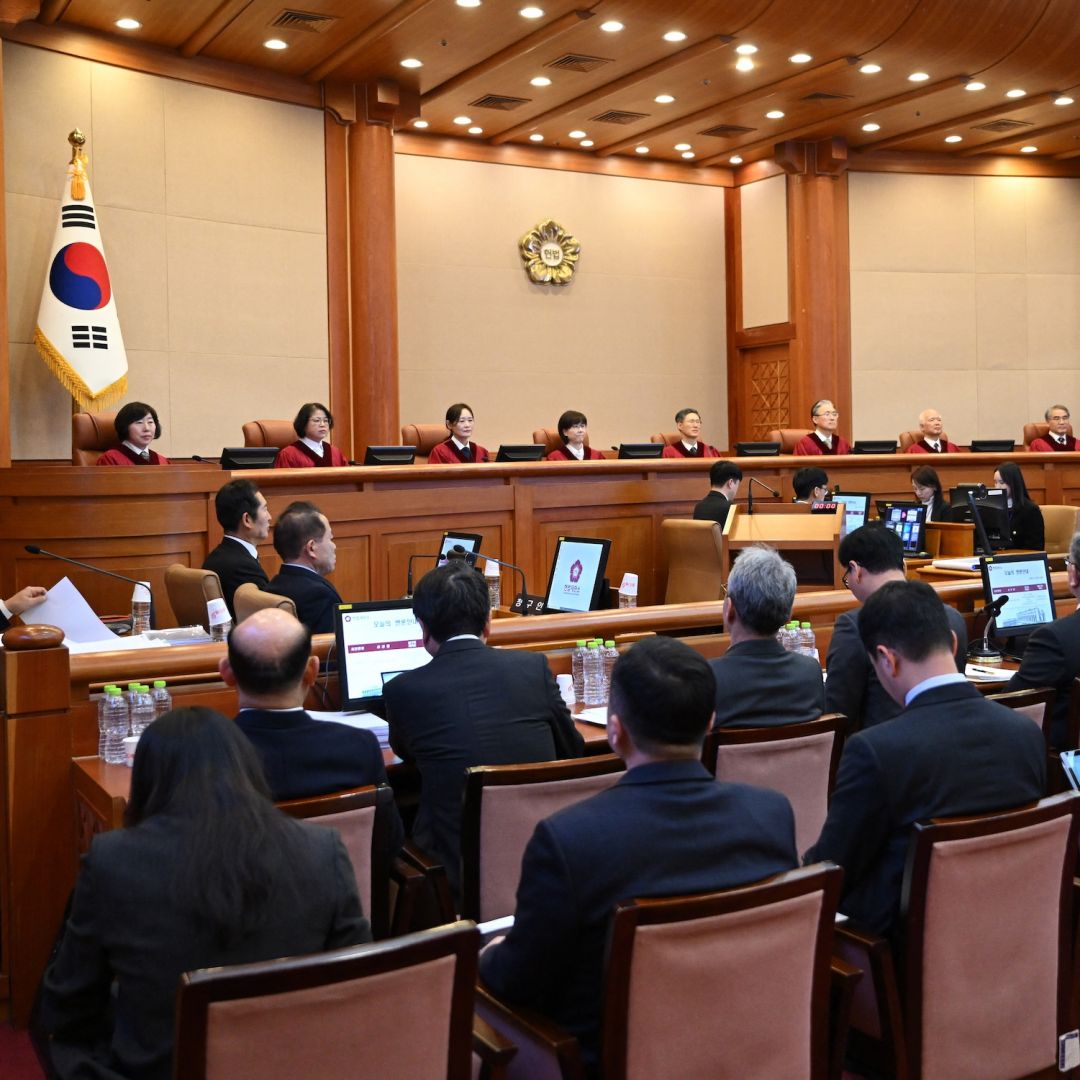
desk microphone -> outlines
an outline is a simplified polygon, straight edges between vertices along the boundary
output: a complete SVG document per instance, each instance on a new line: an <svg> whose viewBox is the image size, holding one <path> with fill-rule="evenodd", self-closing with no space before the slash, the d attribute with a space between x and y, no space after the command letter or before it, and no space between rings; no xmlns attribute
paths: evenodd
<svg viewBox="0 0 1080 1080"><path fill-rule="evenodd" d="M522 586L520 596L521 601L522 615L528 615L527 601L528 597L526 579L523 569L513 564L487 555L477 554L476 558L482 558L499 566L508 568L521 575ZM454 546L448 554L451 557L462 558L469 554L460 544Z"/></svg>
<svg viewBox="0 0 1080 1080"><path fill-rule="evenodd" d="M412 597L413 591L413 568L414 560L423 559L440 560L443 556L424 553L419 553L409 556L408 560L407 581L407 590L405 598L408 599Z"/></svg>
<svg viewBox="0 0 1080 1080"><path fill-rule="evenodd" d="M196 462L215 464L220 464L221 458L220 457L206 457L196 454L192 454L191 459Z"/></svg>
<svg viewBox="0 0 1080 1080"><path fill-rule="evenodd" d="M780 497L780 491L771 488L762 481L753 476L748 476L747 505L747 514L753 515L753 490L752 485L757 484L766 490L772 497L776 498Z"/></svg>
<svg viewBox="0 0 1080 1080"><path fill-rule="evenodd" d="M151 596L151 628L156 625L155 611L152 590L150 584L77 560L51 552L31 544L27 544L24 549L30 554L43 556L85 569L90 572L120 580L133 585L145 587Z"/></svg>
<svg viewBox="0 0 1080 1080"><path fill-rule="evenodd" d="M1002 653L989 645L990 630L1005 604L1009 601L1009 595L1003 593L981 610L979 614L987 614L988 618L985 625L982 643L971 647L968 652L969 658L985 663L1000 663L1002 659Z"/></svg>

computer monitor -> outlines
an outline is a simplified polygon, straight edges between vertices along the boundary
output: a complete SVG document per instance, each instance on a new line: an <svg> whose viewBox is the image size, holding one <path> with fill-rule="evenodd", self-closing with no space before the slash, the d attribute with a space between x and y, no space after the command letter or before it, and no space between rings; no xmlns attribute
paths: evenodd
<svg viewBox="0 0 1080 1080"><path fill-rule="evenodd" d="M644 459L661 458L664 447L663 443L620 443L618 450L618 459Z"/></svg>
<svg viewBox="0 0 1080 1080"><path fill-rule="evenodd" d="M438 555L437 565L442 566L447 560L448 554L459 547L465 551L465 560L470 565L475 566L477 556L479 552L483 538L481 534L470 534L445 531L442 538Z"/></svg>
<svg viewBox="0 0 1080 1080"><path fill-rule="evenodd" d="M886 505L885 511L881 515L881 520L885 527L894 532L900 538L905 557L915 557L924 551L924 535L926 516L926 507L920 502L893 502Z"/></svg>
<svg viewBox="0 0 1080 1080"><path fill-rule="evenodd" d="M969 496L973 499L991 551L1008 547L1010 542L1008 523L1007 492L1001 488L987 488L983 485L963 484L951 488L949 493L950 505L948 515L949 521L964 522L975 522L978 530L980 523L975 521ZM984 547L983 554L988 553Z"/></svg>
<svg viewBox="0 0 1080 1080"><path fill-rule="evenodd" d="M602 599L601 594L611 541L606 539L560 536L553 559L545 599L545 612L580 612L598 608Z"/></svg>
<svg viewBox="0 0 1080 1080"><path fill-rule="evenodd" d="M852 448L852 453L857 455L874 454L891 454L895 453L897 449L897 443L893 440L856 440Z"/></svg>
<svg viewBox="0 0 1080 1080"><path fill-rule="evenodd" d="M985 600L989 605L1003 595L1009 599L995 619L996 633L1009 637L1026 635L1055 620L1056 616L1048 559L1044 552L1009 555L991 555L980 560Z"/></svg>
<svg viewBox="0 0 1080 1080"><path fill-rule="evenodd" d="M971 452L1001 454L1010 454L1014 451L1015 445L1011 439L973 439L970 445Z"/></svg>
<svg viewBox="0 0 1080 1080"><path fill-rule="evenodd" d="M773 441L746 441L735 443L736 457L778 456L781 448L781 443Z"/></svg>
<svg viewBox="0 0 1080 1080"><path fill-rule="evenodd" d="M383 465L409 465L414 464L416 447L412 445L387 445L383 446L366 446L363 462L364 466Z"/></svg>
<svg viewBox="0 0 1080 1080"><path fill-rule="evenodd" d="M500 445L496 458L496 462L531 462L541 460L544 456L546 448L543 444L506 444Z"/></svg>
<svg viewBox="0 0 1080 1080"><path fill-rule="evenodd" d="M342 711L370 709L382 704L385 684L398 674L425 665L431 659L423 644L421 628L412 611L409 599L336 605L335 628Z"/></svg>
<svg viewBox="0 0 1080 1080"><path fill-rule="evenodd" d="M844 537L856 529L866 524L871 493L841 492L837 491L833 495L833 500L843 504L844 519L841 525L840 537Z"/></svg>
<svg viewBox="0 0 1080 1080"><path fill-rule="evenodd" d="M224 447L220 456L220 465L223 470L234 470L263 469L272 467L280 448L274 447Z"/></svg>

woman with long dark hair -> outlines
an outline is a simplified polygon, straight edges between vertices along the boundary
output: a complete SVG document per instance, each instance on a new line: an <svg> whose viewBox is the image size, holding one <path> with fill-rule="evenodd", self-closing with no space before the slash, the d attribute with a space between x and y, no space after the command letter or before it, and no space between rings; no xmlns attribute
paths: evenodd
<svg viewBox="0 0 1080 1080"><path fill-rule="evenodd" d="M1017 549L1045 550L1045 527L1040 507L1030 498L1021 470L1015 463L1005 462L998 466L994 475L994 486L1007 490L1010 539L1008 547Z"/></svg>
<svg viewBox="0 0 1080 1080"><path fill-rule="evenodd" d="M370 940L370 927L361 912L353 869L336 830L292 820L272 806L256 750L232 722L209 708L189 707L168 712L143 732L135 757L126 828L98 835L83 863L61 945L43 980L41 1027L50 1034L53 1063L59 1076L171 1077L174 1000L179 976L187 970L317 952Z"/></svg>
<svg viewBox="0 0 1080 1080"><path fill-rule="evenodd" d="M911 476L912 489L917 499L927 508L926 521L948 521L949 505L943 494L941 481L935 469L930 466L920 466L913 470Z"/></svg>

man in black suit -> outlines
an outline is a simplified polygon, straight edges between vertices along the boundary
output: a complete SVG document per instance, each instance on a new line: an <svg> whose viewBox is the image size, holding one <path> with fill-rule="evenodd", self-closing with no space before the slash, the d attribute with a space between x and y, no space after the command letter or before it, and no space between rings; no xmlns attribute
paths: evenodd
<svg viewBox="0 0 1080 1080"><path fill-rule="evenodd" d="M411 605L422 630L424 645L433 658L427 665L401 674L387 684L384 691L392 747L403 760L415 762L421 777L420 803L412 835L417 844L443 864L456 895L460 879L459 859L462 793L465 769L470 766L538 762L580 756L584 747L543 654L491 648L484 643L490 628L490 599L483 576L463 562L451 562L426 573L416 588Z"/></svg>
<svg viewBox="0 0 1080 1080"><path fill-rule="evenodd" d="M370 731L334 722L313 719L302 707L307 693L319 674L319 658L311 652L311 632L289 613L277 608L257 611L230 632L227 657L218 662L223 681L237 689L240 710L235 721L259 752L272 795L276 801L313 796L372 784L387 783L384 761L377 737ZM399 850L404 832L395 807L393 851Z"/></svg>
<svg viewBox="0 0 1080 1080"><path fill-rule="evenodd" d="M203 569L216 572L221 583L223 597L231 615L235 619L233 597L238 586L249 582L264 590L270 580L258 559L256 542L268 539L271 519L266 499L251 480L237 479L224 484L215 495L215 509L217 520L224 530L224 539L204 560Z"/></svg>
<svg viewBox="0 0 1080 1080"><path fill-rule="evenodd" d="M36 586L26 586L5 601L0 601L0 631L6 630L10 624L10 620L43 602L47 596L47 591L44 587Z"/></svg>
<svg viewBox="0 0 1080 1080"><path fill-rule="evenodd" d="M723 526L726 522L731 503L736 499L743 476L742 470L733 462L722 459L715 462L710 469L710 490L705 497L696 504L693 514L693 519L714 521Z"/></svg>
<svg viewBox="0 0 1080 1080"><path fill-rule="evenodd" d="M579 1038L587 1067L598 1064L604 948L614 905L622 900L703 892L750 883L796 866L793 809L781 793L717 780L700 763L702 741L711 719L715 687L710 667L700 655L676 640L658 636L635 644L614 666L607 724L608 742L627 765L627 773L610 789L563 810L538 824L523 856L514 925L504 940L488 948L481 957L480 978L499 998L540 1011Z"/></svg>
<svg viewBox="0 0 1080 1080"><path fill-rule="evenodd" d="M842 713L848 717L848 730L853 731L889 720L901 712L902 704L895 702L880 684L860 639L860 608L842 613L835 623L826 659L827 679L825 689L825 711ZM838 551L839 563L845 567L843 584L863 603L880 588L889 582L905 580L903 549L899 536L877 522L852 530L841 542ZM952 607L943 604L950 629L956 637L955 668L963 673L967 652L967 630L962 615Z"/></svg>
<svg viewBox="0 0 1080 1080"><path fill-rule="evenodd" d="M1043 797L1046 781L1045 750L1040 729L1027 717L985 698L954 668L955 639L935 590L922 582L894 581L882 586L864 604L859 622L860 636L882 686L904 710L893 720L853 735L845 745L827 818L818 842L806 853L805 861L835 860L845 871L840 909L860 927L877 933L890 933L898 914L904 866L913 823L936 817L982 813L1019 806Z"/></svg>
<svg viewBox="0 0 1080 1080"><path fill-rule="evenodd" d="M818 719L824 712L824 685L819 660L787 650L776 640L776 633L789 617L797 586L795 570L774 550L765 546L745 549L734 563L729 576L723 608L724 625L732 641L725 655L709 662L716 680L715 726L755 727L797 723Z"/></svg>
<svg viewBox="0 0 1080 1080"><path fill-rule="evenodd" d="M337 591L324 575L331 573L336 566L336 548L328 520L314 504L304 501L290 503L279 519L274 530L274 546L284 565L266 587L267 591L290 598L296 606L297 617L314 633L333 633L335 628L334 617L335 607L343 601Z"/></svg>
<svg viewBox="0 0 1080 1080"><path fill-rule="evenodd" d="M1052 686L1057 691L1052 720L1052 740L1055 747L1065 748L1067 740L1067 724L1071 683L1080 673L1080 609L1036 631L1028 638L1019 669L1012 677L1007 687L1009 691ZM1069 589L1080 600L1080 533L1076 533L1071 540L1067 570Z"/></svg>

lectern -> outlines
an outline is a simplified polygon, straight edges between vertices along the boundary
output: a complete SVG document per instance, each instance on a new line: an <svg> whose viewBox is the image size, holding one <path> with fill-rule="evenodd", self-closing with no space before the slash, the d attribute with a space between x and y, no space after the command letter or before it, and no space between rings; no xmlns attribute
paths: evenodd
<svg viewBox="0 0 1080 1080"><path fill-rule="evenodd" d="M837 553L843 514L810 514L808 506L794 505L786 512L747 515L735 504L729 513L723 534L722 560L724 580L729 576L731 565L741 550L756 544L765 544L775 549L794 566L799 584L840 589L842 575Z"/></svg>

